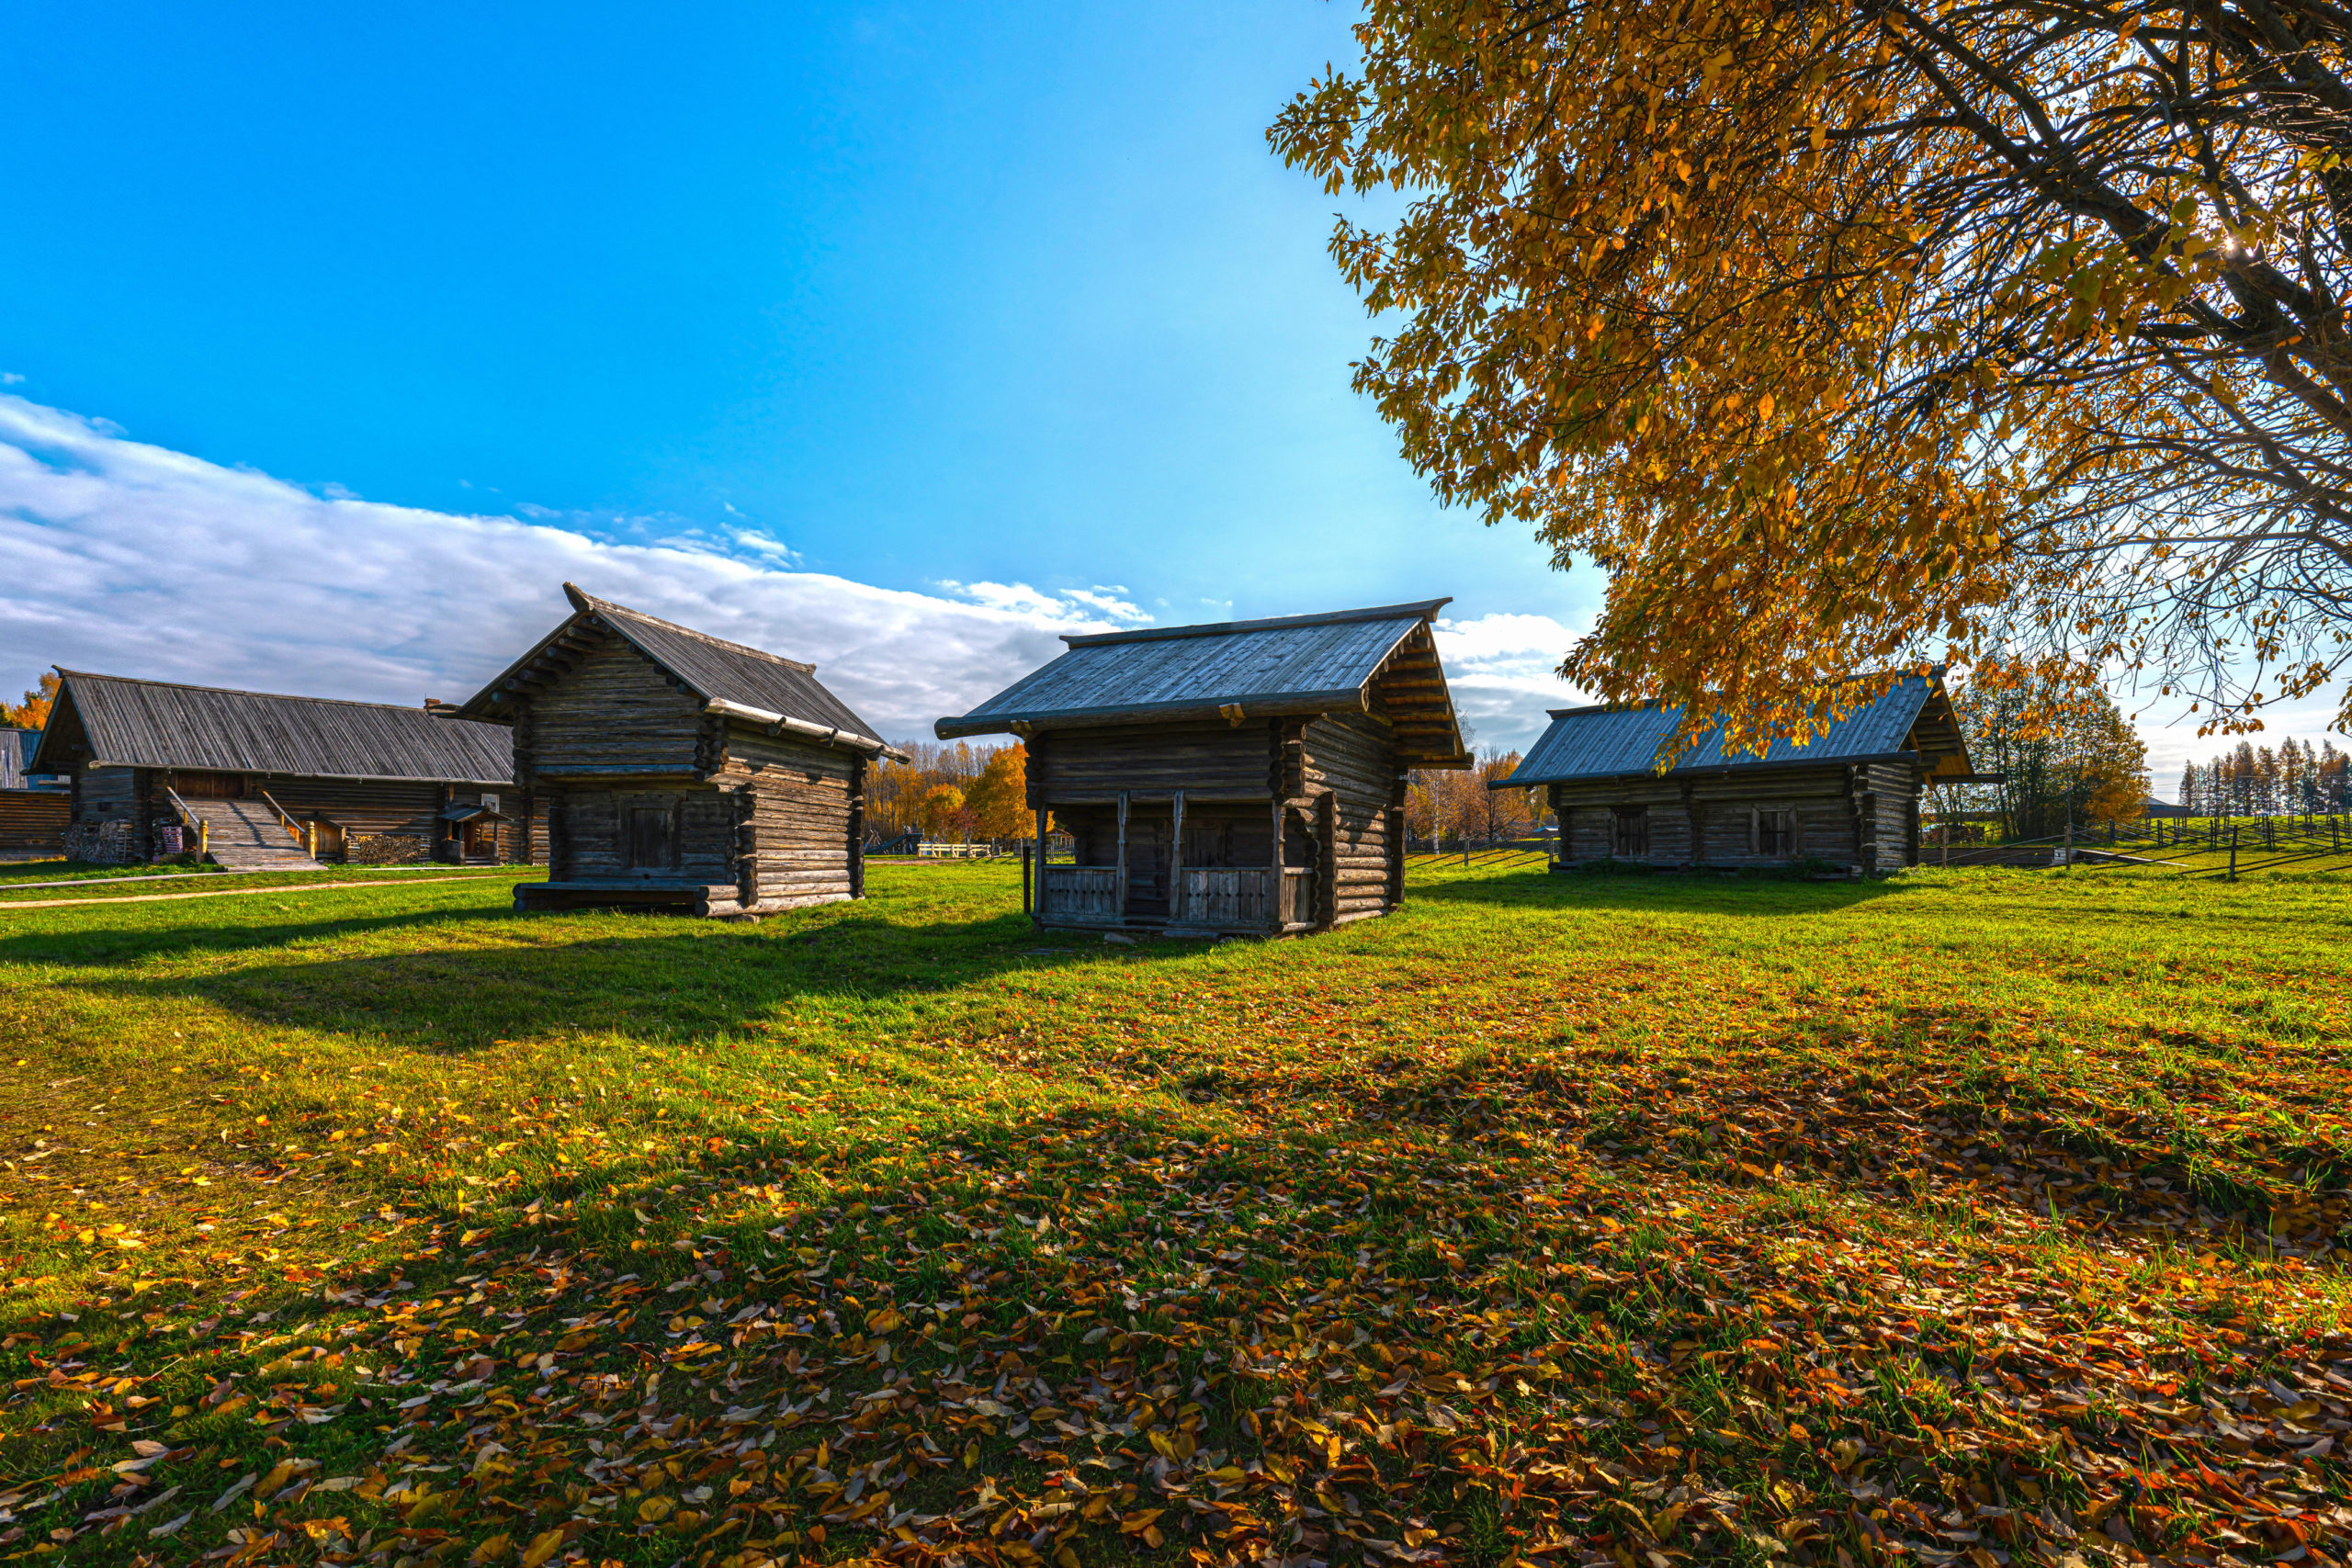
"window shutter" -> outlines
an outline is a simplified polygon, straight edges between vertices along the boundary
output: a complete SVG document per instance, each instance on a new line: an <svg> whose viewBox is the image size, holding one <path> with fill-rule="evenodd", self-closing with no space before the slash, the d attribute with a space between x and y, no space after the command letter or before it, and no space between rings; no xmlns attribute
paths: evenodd
<svg viewBox="0 0 2352 1568"><path fill-rule="evenodd" d="M1760 852L1759 820L1759 809L1752 806L1749 812L1747 850L1751 854Z"/></svg>

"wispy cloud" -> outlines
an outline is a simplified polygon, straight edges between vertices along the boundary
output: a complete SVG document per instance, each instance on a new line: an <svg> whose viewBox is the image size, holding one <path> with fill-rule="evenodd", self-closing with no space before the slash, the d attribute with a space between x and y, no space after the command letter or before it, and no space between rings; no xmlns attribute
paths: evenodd
<svg viewBox="0 0 2352 1568"><path fill-rule="evenodd" d="M1109 629L1113 624L1141 624L1152 618L1134 604L1116 597L1127 591L1118 587L1043 592L1024 583L941 581L935 586L969 602L1001 611L1035 617L1067 629Z"/></svg>
<svg viewBox="0 0 2352 1568"><path fill-rule="evenodd" d="M313 491L129 439L104 423L0 393L0 687L29 682L48 664L224 685L408 703L467 695L567 614L561 581L729 639L818 663L821 679L890 737L923 737L937 716L963 711L1060 651L1058 632L1107 629L1145 618L1113 588L1055 595L1019 583L952 585L946 595L888 589L801 570L788 547L755 528L709 536L643 519L645 542L603 540L536 507L531 516L449 514Z"/></svg>

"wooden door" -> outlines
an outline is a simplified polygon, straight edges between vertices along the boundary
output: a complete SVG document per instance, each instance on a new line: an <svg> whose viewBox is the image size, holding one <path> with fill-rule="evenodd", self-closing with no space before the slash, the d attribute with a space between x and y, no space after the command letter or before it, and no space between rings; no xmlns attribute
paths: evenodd
<svg viewBox="0 0 2352 1568"><path fill-rule="evenodd" d="M178 773L171 776L171 786L183 799L236 799L244 796L244 780L242 774L216 773Z"/></svg>
<svg viewBox="0 0 2352 1568"><path fill-rule="evenodd" d="M316 854L318 858L340 857L345 848L343 831L339 825L322 818L313 819L316 840Z"/></svg>
<svg viewBox="0 0 2352 1568"><path fill-rule="evenodd" d="M470 820L464 824L463 853L466 859L496 859L498 852L497 825L496 819L483 818Z"/></svg>
<svg viewBox="0 0 2352 1568"><path fill-rule="evenodd" d="M624 864L629 871L647 872L669 870L674 861L671 809L665 806L631 806L625 810Z"/></svg>

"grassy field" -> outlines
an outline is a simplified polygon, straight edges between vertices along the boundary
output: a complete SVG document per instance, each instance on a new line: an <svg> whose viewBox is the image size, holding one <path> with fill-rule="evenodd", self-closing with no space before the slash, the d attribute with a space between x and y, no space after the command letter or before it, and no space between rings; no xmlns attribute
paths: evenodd
<svg viewBox="0 0 2352 1568"><path fill-rule="evenodd" d="M317 871L226 872L218 867L87 865L81 863L38 863L0 871L0 907L22 901L51 902L96 898L152 899L360 882L398 885L424 878L482 877L497 880L503 888L515 879L514 868L442 865L410 867L330 866ZM52 869L61 864L74 868L65 872Z"/></svg>
<svg viewBox="0 0 2352 1568"><path fill-rule="evenodd" d="M1364 1562L1595 1564L2342 1561L2352 1526L2351 892L2343 880L2189 881L2128 871L1918 873L1871 885L1553 875L1496 865L1417 869L1403 914L1303 942L1115 945L1029 928L1011 865L876 867L869 900L744 925L605 914L511 917L505 874L291 895L0 911L0 1555L63 1562L613 1563Z"/></svg>

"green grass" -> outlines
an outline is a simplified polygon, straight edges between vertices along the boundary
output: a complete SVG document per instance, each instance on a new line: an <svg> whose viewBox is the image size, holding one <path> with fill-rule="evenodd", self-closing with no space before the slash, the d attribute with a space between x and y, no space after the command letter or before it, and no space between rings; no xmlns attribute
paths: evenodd
<svg viewBox="0 0 2352 1568"><path fill-rule="evenodd" d="M125 865L58 859L39 861L12 861L0 863L0 890L17 883L133 876L143 877L195 873L218 875L223 868L171 863Z"/></svg>
<svg viewBox="0 0 2352 1568"><path fill-rule="evenodd" d="M277 888L365 882L397 884L422 878L467 877L496 881L504 886L514 882L545 877L544 868L441 865L410 868L331 865L317 871L227 873L217 867L174 867L181 875L158 882L156 867L102 867L97 870L146 874L124 878L75 877L65 886L39 886L46 878L0 879L0 904L26 901L69 901L99 898L151 899L193 895L206 897Z"/></svg>
<svg viewBox="0 0 2352 1568"><path fill-rule="evenodd" d="M957 1556L1006 1562L1326 1560L1868 1562L1978 1545L2028 1560L2120 1551L2262 1560L2348 1529L2352 907L2341 880L2190 881L2137 873L1922 872L1871 885L1589 876L1441 864L1415 869L1406 912L1306 941L1118 946L1028 926L1011 864L874 868L871 898L745 926L616 914L512 917L503 876L250 897L0 912L0 1269L6 1281L0 1551L66 1562L700 1562Z"/></svg>

